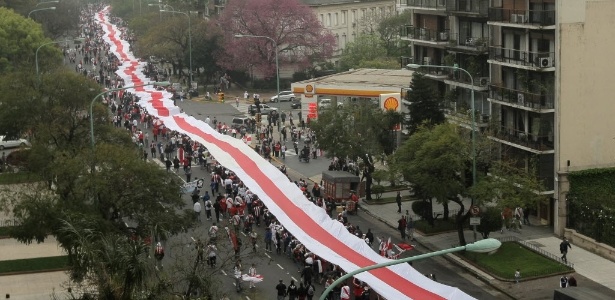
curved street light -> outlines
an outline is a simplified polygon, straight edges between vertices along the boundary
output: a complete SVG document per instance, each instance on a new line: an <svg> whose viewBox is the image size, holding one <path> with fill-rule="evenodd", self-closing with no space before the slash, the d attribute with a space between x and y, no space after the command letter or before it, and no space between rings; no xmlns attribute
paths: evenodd
<svg viewBox="0 0 615 300"><path fill-rule="evenodd" d="M412 69L423 68L441 68L457 70L464 72L470 77L471 85L471 117L472 121L471 126L471 140L472 174L472 185L475 186L477 181L476 176L477 176L476 163L476 117L475 106L474 81L473 77L470 72L460 67L456 64L453 66L424 65L414 64L408 64L407 67ZM473 230L474 240L477 241L476 225L473 225ZM472 197L472 205L474 205L474 200Z"/></svg>
<svg viewBox="0 0 615 300"><path fill-rule="evenodd" d="M93 113L93 105L98 98L105 94L116 91L125 90L127 89L140 87L156 85L159 86L168 86L171 84L168 82L152 82L145 84L132 86L128 86L119 88L111 89L100 93L94 97L90 104L89 110L90 118L90 128L91 146L93 150L95 146L94 130Z"/></svg>
<svg viewBox="0 0 615 300"><path fill-rule="evenodd" d="M41 2L35 5L37 6L34 7L38 7L40 5L55 3L59 3L61 1L56 0L50 1Z"/></svg>
<svg viewBox="0 0 615 300"><path fill-rule="evenodd" d="M33 10L28 13L27 18L31 18L31 14L34 12L46 10L54 10L57 8L55 7L49 7L45 8L35 9Z"/></svg>
<svg viewBox="0 0 615 300"><path fill-rule="evenodd" d="M432 257L460 251L466 251L482 253L486 253L494 251L500 247L502 243L498 240L491 238L482 240L463 246L459 246L457 247L424 254L386 262L357 269L342 276L336 280L328 287L324 291L319 299L320 300L325 300L332 289L336 287L336 286L357 274L375 269L386 267Z"/></svg>
<svg viewBox="0 0 615 300"><path fill-rule="evenodd" d="M278 63L278 45L276 41L272 38L267 36L257 35L253 35L235 34L234 37L237 38L264 38L268 39L274 43L275 49L275 55L276 73L277 93L276 99L279 103L280 87L279 65Z"/></svg>
<svg viewBox="0 0 615 300"><path fill-rule="evenodd" d="M64 41L56 41L50 42L43 44L37 48L35 56L36 73L37 79L38 84L40 85L40 81L41 81L39 72L38 55L39 50L43 47L47 45L54 44L62 43L64 42L68 43L69 41L70 40L66 40ZM73 40L82 42L86 39L84 38L77 38Z"/></svg>

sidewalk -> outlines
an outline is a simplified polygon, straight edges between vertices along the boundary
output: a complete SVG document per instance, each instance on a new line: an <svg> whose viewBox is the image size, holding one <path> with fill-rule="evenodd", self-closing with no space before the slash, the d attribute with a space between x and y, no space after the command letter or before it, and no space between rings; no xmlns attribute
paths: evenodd
<svg viewBox="0 0 615 300"><path fill-rule="evenodd" d="M568 255L568 259L574 266L576 272L567 276L573 275L578 280L578 286L590 287L595 290L601 291L606 294L615 295L615 263L583 249L573 246ZM454 261L483 280L507 294L517 299L549 299L553 297L553 290L559 287L559 276L549 277L523 282L517 285L513 283L500 281L485 273L452 254L447 254L447 260ZM520 233L506 231L502 234L498 232L493 232L490 237L496 238L511 237L516 237L560 258L559 247L561 239L555 236L549 226L524 226ZM397 221L401 215L397 213L397 203L372 205L362 202L360 207L371 215L393 228L397 228ZM415 235L416 242L432 251L450 248L458 244L457 232L451 232L430 236ZM465 229L464 233L467 242L473 242L473 232ZM411 202L402 202L402 211L411 210ZM434 212L442 212L442 207L438 204L439 210L434 207ZM395 193L383 195L383 197L394 197ZM459 208L453 203L450 208L452 210ZM539 223L535 220L530 219L534 225Z"/></svg>

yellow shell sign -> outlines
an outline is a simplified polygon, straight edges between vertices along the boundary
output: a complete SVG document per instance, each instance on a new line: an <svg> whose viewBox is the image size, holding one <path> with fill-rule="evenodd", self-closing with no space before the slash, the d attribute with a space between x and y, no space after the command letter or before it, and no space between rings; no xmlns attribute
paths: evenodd
<svg viewBox="0 0 615 300"><path fill-rule="evenodd" d="M399 101L397 98L393 97L389 97L384 100L383 105L384 109L389 110L394 110L394 111L398 110L399 106Z"/></svg>
<svg viewBox="0 0 615 300"><path fill-rule="evenodd" d="M308 93L313 93L314 89L314 87L310 84L308 84L307 86L306 84L305 91Z"/></svg>

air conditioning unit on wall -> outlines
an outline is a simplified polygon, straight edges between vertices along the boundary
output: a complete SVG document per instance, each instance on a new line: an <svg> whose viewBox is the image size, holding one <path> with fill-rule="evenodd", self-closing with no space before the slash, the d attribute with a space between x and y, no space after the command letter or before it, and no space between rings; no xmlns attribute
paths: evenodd
<svg viewBox="0 0 615 300"><path fill-rule="evenodd" d="M490 82L490 78L488 77L480 77L479 80L479 85L482 86L488 86Z"/></svg>
<svg viewBox="0 0 615 300"><path fill-rule="evenodd" d="M538 58L538 67L542 68L546 68L553 67L553 61L551 57L542 57Z"/></svg>
<svg viewBox="0 0 615 300"><path fill-rule="evenodd" d="M524 94L520 93L519 94L518 92L517 97L518 104L523 105L524 103Z"/></svg>

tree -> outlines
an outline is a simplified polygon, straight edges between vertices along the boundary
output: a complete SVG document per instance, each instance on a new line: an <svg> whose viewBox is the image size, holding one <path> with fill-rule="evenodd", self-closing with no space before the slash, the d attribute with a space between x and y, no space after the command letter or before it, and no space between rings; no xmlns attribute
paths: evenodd
<svg viewBox="0 0 615 300"><path fill-rule="evenodd" d="M411 89L407 94L407 100L411 103L408 105L410 118L406 125L408 125L410 134L414 133L420 126L433 126L445 122L445 117L442 108L443 104L437 93L432 85L432 81L427 78L420 72L414 72L412 76Z"/></svg>
<svg viewBox="0 0 615 300"><path fill-rule="evenodd" d="M292 64L301 69L331 57L335 44L335 38L331 33L326 31L316 17L311 8L296 0L277 1L273 0L237 0L228 2L218 20L220 27L224 32L223 50L216 54L221 67L232 70L247 70L252 67L263 72L266 77L274 77L276 50L279 57L279 65ZM234 38L235 34L266 36L274 40L278 45L277 51L274 43L267 38Z"/></svg>
<svg viewBox="0 0 615 300"><path fill-rule="evenodd" d="M184 209L185 204L180 195L180 181L157 166L139 159L141 153L126 132L111 126L107 107L97 102L94 107L94 126L97 144L95 150L90 147L89 108L90 102L100 89L94 82L67 70L44 76L40 89L32 93L33 97L21 104L16 97L3 98L2 114L5 108L10 112L30 110L22 123L28 131L32 145L27 156L28 169L48 184L36 183L0 203L3 210L9 210L20 225L12 229L11 236L24 243L41 242L51 235L55 237L68 254L72 278L76 280L88 280L88 284L95 284L98 291L113 295L104 299L134 299L133 293L141 290L151 278L144 269L146 242L154 237L163 238L177 234L193 226L191 209ZM6 89L0 92L16 94L20 77L0 86ZM127 232L127 224L135 229L133 233ZM96 274L95 280L90 281L92 272Z"/></svg>
<svg viewBox="0 0 615 300"><path fill-rule="evenodd" d="M317 120L312 121L310 125L318 138L319 147L325 151L327 157L337 157L343 161L347 157L353 160L361 159L363 167L362 172L363 177L366 181L366 198L371 201L372 172L374 172L374 165L373 156L383 154L388 155L392 153L395 147L394 142L395 141L393 127L401 122L402 118L401 114L390 110L386 112L375 108L369 103L359 103L355 105L347 105L339 107L332 105L331 109L321 111Z"/></svg>
<svg viewBox="0 0 615 300"><path fill-rule="evenodd" d="M460 149L464 148L464 143L460 137L457 126L446 123L432 127L420 127L398 150L390 159L390 164L402 174L404 179L412 183L415 195L429 203L433 197L439 203L444 205L444 219L448 219L448 200L461 204L463 211L463 204L457 197L464 192L465 188L462 176L467 158ZM433 225L433 218L428 216L428 221Z"/></svg>
<svg viewBox="0 0 615 300"><path fill-rule="evenodd" d="M497 207L488 207L482 211L480 215L481 219L480 225L477 226L477 230L482 236L485 239L489 238L489 234L492 232L497 231L502 228L502 223L500 211Z"/></svg>
<svg viewBox="0 0 615 300"><path fill-rule="evenodd" d="M381 60L386 57L386 50L381 46L381 42L377 35L373 34L362 34L357 37L355 41L347 44L340 59L340 68L346 70L352 68L356 68L365 66L365 62L372 61Z"/></svg>
<svg viewBox="0 0 615 300"><path fill-rule="evenodd" d="M35 65L35 56L37 48L44 44L52 41L44 36L41 26L32 20L27 19L11 10L0 6L0 27L3 31L0 35L0 74L23 69L34 71ZM61 52L51 45L40 48L39 54L39 67L61 64Z"/></svg>
<svg viewBox="0 0 615 300"><path fill-rule="evenodd" d="M406 54L403 50L407 51L408 47L402 47L403 42L400 39L400 28L411 20L411 14L412 14L410 10L405 10L401 13L396 15L390 16L384 19L379 22L377 27L377 31L382 42L382 46L386 49L387 56L397 57Z"/></svg>

